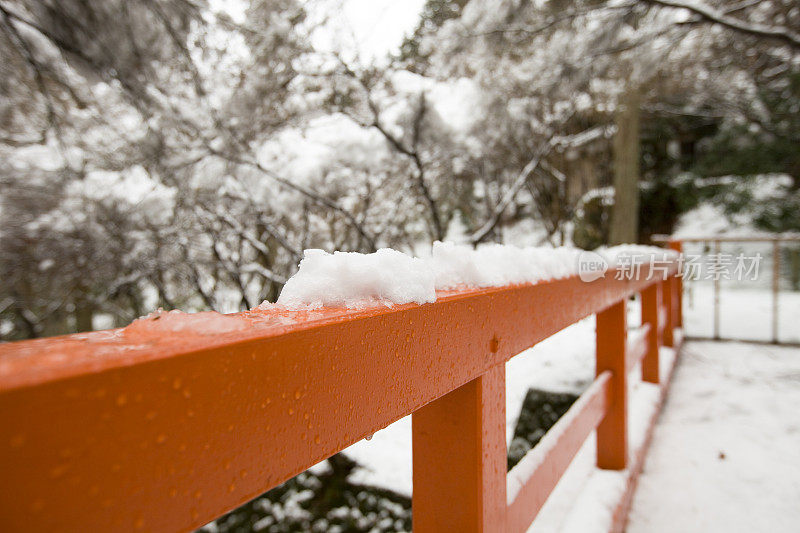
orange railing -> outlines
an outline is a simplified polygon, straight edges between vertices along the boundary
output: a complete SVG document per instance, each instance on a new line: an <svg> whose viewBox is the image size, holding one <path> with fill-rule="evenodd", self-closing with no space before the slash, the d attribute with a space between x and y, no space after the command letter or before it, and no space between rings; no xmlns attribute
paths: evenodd
<svg viewBox="0 0 800 533"><path fill-rule="evenodd" d="M248 327L201 330L139 327L0 345L0 518L5 531L184 531L200 526L404 416L413 413L413 522L419 531L525 531L588 435L597 430L597 466L607 469L641 468L640 462L631 466L627 435L628 373L641 359L643 380L659 382L658 346L677 344L673 332L681 320L676 261L664 282L654 271L644 271L640 279L616 279L612 274L588 284L574 278L517 286L441 293L436 303L364 310L250 311L236 315ZM597 314L597 380L531 453L541 455L538 465L510 503L506 498L505 361L593 312ZM641 292L644 329L627 340L625 300Z"/></svg>

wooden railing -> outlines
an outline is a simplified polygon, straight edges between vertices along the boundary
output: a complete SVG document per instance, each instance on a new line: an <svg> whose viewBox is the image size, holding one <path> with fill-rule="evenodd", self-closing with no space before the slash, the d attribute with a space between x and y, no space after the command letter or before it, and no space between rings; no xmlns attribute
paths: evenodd
<svg viewBox="0 0 800 533"><path fill-rule="evenodd" d="M0 523L4 531L187 531L202 525L406 415L413 413L413 523L418 531L525 531L589 434L597 430L597 466L606 469L630 469L627 426L628 374L640 359L644 381L659 382L659 345L675 345L673 330L681 323L678 263L670 263L667 280L653 270L643 269L639 279L616 279L612 270L603 278L586 284L576 277L527 285L440 293L437 303L365 310L249 311L236 316L246 327L173 328L154 325L0 345ZM512 500L507 502L505 422L505 361L586 316L597 313L597 379L532 452L538 465ZM626 299L641 292L644 329L627 339Z"/></svg>

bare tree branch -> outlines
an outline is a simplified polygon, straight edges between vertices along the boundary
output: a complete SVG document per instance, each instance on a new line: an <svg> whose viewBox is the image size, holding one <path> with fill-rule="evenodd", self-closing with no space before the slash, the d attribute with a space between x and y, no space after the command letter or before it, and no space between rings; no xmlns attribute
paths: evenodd
<svg viewBox="0 0 800 533"><path fill-rule="evenodd" d="M251 161L238 156L211 149L209 146L209 152L225 160L253 168L258 170L267 176L288 188L300 193L316 203L328 208L342 215L366 242L370 250L374 251L377 249L374 237L366 231L361 223L357 220L353 214L333 201L323 196L318 194L307 188L292 182L275 174L256 161Z"/></svg>
<svg viewBox="0 0 800 533"><path fill-rule="evenodd" d="M552 144L549 139L543 146L530 160L520 172L512 185L503 197L501 201L497 206L492 214L483 226L473 233L468 240L471 244L476 245L484 241L492 232L499 222L502 215L524 185L533 172L539 165L542 159L552 149Z"/></svg>
<svg viewBox="0 0 800 533"><path fill-rule="evenodd" d="M545 31L562 22L575 19L597 11L618 10L627 10L636 6L636 2L630 2L618 5L604 5L600 4L578 9L574 9L563 12L546 20L539 25L535 26L524 26L516 27L508 26L471 34L472 37L481 36L503 34L522 34L525 36L532 36Z"/></svg>
<svg viewBox="0 0 800 533"><path fill-rule="evenodd" d="M788 28L781 26L772 26L744 21L734 17L729 16L703 4L669 0L643 0L648 3L664 7L686 9L703 20L723 26L729 29L754 36L771 38L782 41L795 48L800 48L800 35Z"/></svg>
<svg viewBox="0 0 800 533"><path fill-rule="evenodd" d="M409 149L402 141L390 133L380 121L380 110L372 97L370 86L347 63L343 58L336 54L336 58L346 76L356 81L364 92L366 103L372 116L367 122L345 111L346 115L363 127L375 128L387 141L394 150L412 160L416 169L415 182L428 208L430 219L432 237L436 240L444 239L445 229L437 203L427 183L425 172L425 166L418 148L421 137L424 119L428 109L424 91L420 94L416 111L412 123L411 141L412 145Z"/></svg>

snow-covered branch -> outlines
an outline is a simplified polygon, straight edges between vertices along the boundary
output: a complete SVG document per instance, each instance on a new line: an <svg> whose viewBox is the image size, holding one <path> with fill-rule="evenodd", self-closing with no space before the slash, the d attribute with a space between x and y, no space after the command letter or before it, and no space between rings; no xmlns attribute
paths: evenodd
<svg viewBox="0 0 800 533"><path fill-rule="evenodd" d="M484 225L472 234L468 239L471 244L476 245L484 241L492 232L499 222L504 212L515 198L528 179L539 165L543 157L549 152L552 147L552 143L548 141L529 161L519 173L512 185L505 194Z"/></svg>
<svg viewBox="0 0 800 533"><path fill-rule="evenodd" d="M800 48L800 35L787 27L779 26L772 26L744 21L720 12L706 5L695 3L672 0L643 0L648 3L664 7L685 9L707 22L714 23L739 32L755 36L780 40L796 48Z"/></svg>

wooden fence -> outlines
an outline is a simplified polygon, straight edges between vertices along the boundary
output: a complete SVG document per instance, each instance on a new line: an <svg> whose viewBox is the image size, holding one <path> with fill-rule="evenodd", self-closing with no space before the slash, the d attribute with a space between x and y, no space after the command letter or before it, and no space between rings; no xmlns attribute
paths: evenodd
<svg viewBox="0 0 800 533"><path fill-rule="evenodd" d="M0 525L6 531L187 531L200 526L413 412L413 524L417 531L525 531L587 437L596 429L598 468L640 470L642 458L628 449L628 375L640 360L643 380L659 384L659 345L674 346L680 338L681 304L677 262L671 262L665 279L653 269L643 269L639 279L622 279L613 272L588 284L577 277L525 285L440 293L436 303L361 310L326 309L315 311L254 310L235 315L245 328L130 328L0 345ZM507 501L505 422L505 361L590 314L597 314L597 379L531 453L542 455L539 464L513 500ZM627 338L626 300L641 292L643 329ZM625 522L623 508L615 526Z"/></svg>

